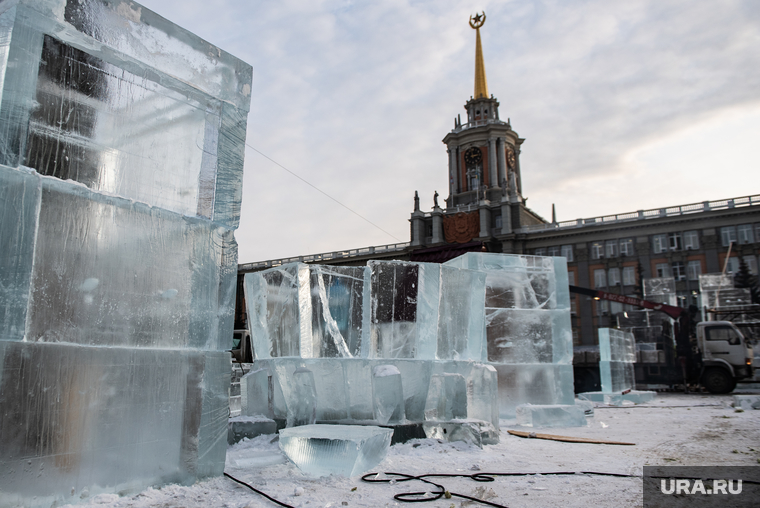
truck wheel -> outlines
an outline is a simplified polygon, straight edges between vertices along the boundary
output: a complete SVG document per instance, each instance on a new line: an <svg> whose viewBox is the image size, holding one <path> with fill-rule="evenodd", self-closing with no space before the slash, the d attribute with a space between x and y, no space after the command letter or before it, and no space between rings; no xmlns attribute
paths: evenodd
<svg viewBox="0 0 760 508"><path fill-rule="evenodd" d="M723 394L731 392L736 387L736 382L729 372L727 370L719 368L709 368L704 373L701 380L702 384L710 393L717 394Z"/></svg>

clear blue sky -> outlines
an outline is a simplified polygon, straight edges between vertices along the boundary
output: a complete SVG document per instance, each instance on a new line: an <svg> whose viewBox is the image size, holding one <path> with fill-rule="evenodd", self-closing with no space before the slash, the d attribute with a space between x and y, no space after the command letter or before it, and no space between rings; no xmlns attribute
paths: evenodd
<svg viewBox="0 0 760 508"><path fill-rule="evenodd" d="M523 190L529 207L548 219L555 202L559 221L760 193L760 156L755 146L760 136L760 3L755 0L548 0L482 1L426 0L339 1L147 0L142 4L254 66L254 81L247 142L389 232L376 229L250 149L246 151L242 221L236 236L240 246L239 262L246 262L407 241L414 191L419 191L423 209L431 208L434 190L447 197L447 155L442 140L473 91L475 33L468 25L469 15L485 9L487 20L481 31L489 89L501 102L500 113L525 140L522 153Z"/></svg>

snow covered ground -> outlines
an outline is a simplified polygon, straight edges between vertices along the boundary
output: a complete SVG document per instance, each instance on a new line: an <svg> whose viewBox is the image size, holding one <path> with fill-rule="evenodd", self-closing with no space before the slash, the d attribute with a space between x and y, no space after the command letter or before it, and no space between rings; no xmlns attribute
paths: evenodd
<svg viewBox="0 0 760 508"><path fill-rule="evenodd" d="M496 477L491 483L479 483L467 478L432 478L451 492L482 498L511 508L532 507L634 507L642 505L642 466L650 465L758 465L760 461L760 410L740 412L733 408L731 396L662 393L652 402L641 406L609 407L598 405L585 428L558 428L536 430L542 433L631 442L636 446L570 443L517 437L507 434L508 428L527 430L508 420L501 420L501 444L480 448L460 443L442 443L428 438L392 446L385 460L372 471L418 475L426 473L527 473L588 471L634 475L627 477L580 475ZM401 492L435 490L421 482L367 483L359 478L330 477L315 478L304 475L280 453L275 434L239 443L228 449L226 472L288 505L301 508L323 508L403 506L392 497ZM242 508L273 507L277 505L227 478L217 478L187 487L172 485L127 496L100 495L84 500L77 507L191 508L210 507ZM427 508L458 508L462 506L484 506L453 497L416 505ZM757 385L741 385L735 393L758 393Z"/></svg>

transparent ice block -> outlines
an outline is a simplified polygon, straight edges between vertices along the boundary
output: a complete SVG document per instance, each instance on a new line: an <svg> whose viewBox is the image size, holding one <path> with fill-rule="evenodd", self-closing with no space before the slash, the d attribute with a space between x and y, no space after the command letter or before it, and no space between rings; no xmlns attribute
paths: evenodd
<svg viewBox="0 0 760 508"><path fill-rule="evenodd" d="M397 424L404 420L404 401L401 374L397 367L391 365L378 365L372 368L372 395L375 421L380 425Z"/></svg>
<svg viewBox="0 0 760 508"><path fill-rule="evenodd" d="M135 3L114 3L101 0L24 0L4 3L0 29L3 33L2 101L0 105L0 145L0 163L15 167L23 164L45 175L74 180L100 192L117 194L187 215L205 217L232 228L238 227L239 215L243 141L250 98L252 72L250 66Z"/></svg>
<svg viewBox="0 0 760 508"><path fill-rule="evenodd" d="M442 374L433 374L430 379L430 384L425 409L425 420L443 421L467 418L468 409L467 404L467 387L465 379L461 374L451 373L446 373Z"/></svg>
<svg viewBox="0 0 760 508"><path fill-rule="evenodd" d="M600 361L599 365L601 382L601 392L608 393L627 391L635 388L635 380L634 365L636 358L635 343L633 334L616 329L600 328L599 332Z"/></svg>
<svg viewBox="0 0 760 508"><path fill-rule="evenodd" d="M279 445L283 452L305 473L316 476L326 476L334 474L350 477L359 475L369 470L381 462L387 453L394 429L369 426L328 425L309 425L300 427L281 429L280 434Z"/></svg>

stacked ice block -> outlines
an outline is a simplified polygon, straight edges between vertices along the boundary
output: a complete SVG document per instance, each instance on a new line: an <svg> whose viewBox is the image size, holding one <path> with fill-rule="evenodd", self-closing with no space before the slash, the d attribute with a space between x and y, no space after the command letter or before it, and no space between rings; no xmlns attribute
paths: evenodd
<svg viewBox="0 0 760 508"><path fill-rule="evenodd" d="M580 394L584 399L611 404L619 405L626 401L637 403L645 402L654 398L654 392L644 391L636 391L634 364L636 360L636 345L633 333L611 328L599 328L599 335L601 392L589 392Z"/></svg>
<svg viewBox="0 0 760 508"><path fill-rule="evenodd" d="M297 264L285 265L245 276L245 287L254 353L259 370L244 377L244 415L262 414L292 424L303 423L314 393L314 421L390 425L412 422L474 418L488 422L493 435L498 427L498 417L492 410L496 387L493 369L483 364L485 275L471 270L426 263L370 261L366 267L340 267ZM444 409L433 417L426 407L431 398L440 398L444 392L458 400L455 411ZM306 389L297 378L313 385L313 389ZM460 382L438 382L445 378L457 378ZM438 386L443 391L435 392L430 386Z"/></svg>
<svg viewBox="0 0 760 508"><path fill-rule="evenodd" d="M499 411L502 417L514 418L517 405L528 403L540 405L574 404L572 357L572 335L570 319L570 303L566 259L559 257L544 257L482 253L468 253L445 263L446 266L470 269L486 274L485 313L487 348L483 360L494 366L498 374Z"/></svg>
<svg viewBox="0 0 760 508"><path fill-rule="evenodd" d="M172 481L186 482L223 472L227 425L229 374L228 338L232 336L237 249L233 233L239 220L245 132L252 73L250 66L135 3L100 0L16 0L0 4L0 294L0 505L46 505L74 501L86 492L133 490Z"/></svg>
<svg viewBox="0 0 760 508"><path fill-rule="evenodd" d="M329 422L391 424L399 422L425 422L426 427L451 420L476 419L498 428L499 413L514 417L517 404L573 404L572 345L566 263L564 259L471 253L445 264L370 261L366 267L332 267L292 264L245 275L245 291L257 364L267 371L247 376L247 393L260 395L243 402L249 415L260 413L291 422L303 407L301 398L295 393L293 379L295 372L311 371L316 397L315 421ZM271 386L266 401L261 386Z"/></svg>

